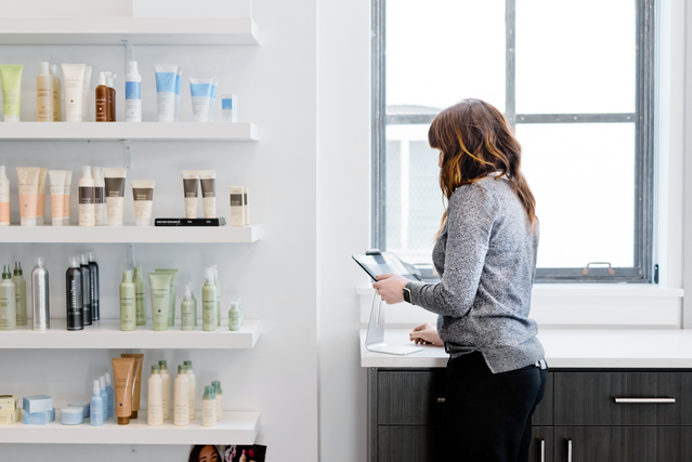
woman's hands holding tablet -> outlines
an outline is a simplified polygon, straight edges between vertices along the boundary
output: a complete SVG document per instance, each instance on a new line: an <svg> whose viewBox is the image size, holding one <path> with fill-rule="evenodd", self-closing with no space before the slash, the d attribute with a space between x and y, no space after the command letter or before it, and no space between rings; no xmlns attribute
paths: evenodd
<svg viewBox="0 0 692 462"><path fill-rule="evenodd" d="M410 280L402 276L394 274L383 274L378 276L377 277L377 282L373 283L373 287L381 298L384 301L388 304L392 304L404 302L403 293L403 289Z"/></svg>
<svg viewBox="0 0 692 462"><path fill-rule="evenodd" d="M413 328L415 329L409 334L410 341L415 342L416 345L431 345L440 347L444 346L444 342L442 341L436 328L432 324L426 323Z"/></svg>

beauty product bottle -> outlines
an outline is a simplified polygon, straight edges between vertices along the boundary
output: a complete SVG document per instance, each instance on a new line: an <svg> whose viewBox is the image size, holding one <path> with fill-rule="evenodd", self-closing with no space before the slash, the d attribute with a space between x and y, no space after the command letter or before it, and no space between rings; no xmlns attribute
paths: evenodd
<svg viewBox="0 0 692 462"><path fill-rule="evenodd" d="M182 77L182 73L183 69L182 66L178 66L176 70L175 84L174 117L174 121L180 121L180 103L181 95Z"/></svg>
<svg viewBox="0 0 692 462"><path fill-rule="evenodd" d="M87 254L82 254L80 258L81 263L80 268L81 272L82 294L83 322L84 326L92 326L93 318L91 280L91 270Z"/></svg>
<svg viewBox="0 0 692 462"><path fill-rule="evenodd" d="M107 417L103 420L106 420L114 415L114 389L111 382L111 377L109 372L105 372L105 379L107 395L108 405Z"/></svg>
<svg viewBox="0 0 692 462"><path fill-rule="evenodd" d="M160 360L159 362L160 372L162 380L162 387L163 391L162 395L163 411L163 420L170 420L170 376L167 367L167 360Z"/></svg>
<svg viewBox="0 0 692 462"><path fill-rule="evenodd" d="M50 72L52 76L53 80L52 89L53 87L53 103L52 107L53 113L53 121L62 121L62 84L61 80L58 76L57 69L57 65L50 65Z"/></svg>
<svg viewBox="0 0 692 462"><path fill-rule="evenodd" d="M10 226L10 182L6 174L6 166L0 166L0 226Z"/></svg>
<svg viewBox="0 0 692 462"><path fill-rule="evenodd" d="M108 73L106 76L107 81L108 93L108 105L109 112L108 116L109 122L116 122L116 92L114 88L114 82L116 75L112 73Z"/></svg>
<svg viewBox="0 0 692 462"><path fill-rule="evenodd" d="M240 459L239 457L239 462L248 462L248 459L246 455L246 451L245 448L242 452Z"/></svg>
<svg viewBox="0 0 692 462"><path fill-rule="evenodd" d="M192 300L190 285L189 284L185 286L184 299L181 306L181 322L183 331L190 331L194 330L195 324L194 319L195 313L195 309L194 304Z"/></svg>
<svg viewBox="0 0 692 462"><path fill-rule="evenodd" d="M195 401L196 389L196 378L192 366L192 360L185 360L184 363L188 377L189 383L189 395L190 407L189 411L190 415L190 421L195 421L196 405Z"/></svg>
<svg viewBox="0 0 692 462"><path fill-rule="evenodd" d="M92 177L94 181L94 187L95 219L95 226L107 226L107 214L105 196L105 180L103 171L101 167L94 167Z"/></svg>
<svg viewBox="0 0 692 462"><path fill-rule="evenodd" d="M12 280L12 274L10 270L10 265L4 265L2 275L2 281L0 284L0 330L5 331L16 330L16 299L15 286Z"/></svg>
<svg viewBox="0 0 692 462"><path fill-rule="evenodd" d="M36 257L36 266L32 269L31 280L32 306L33 318L33 330L44 331L50 329L49 281L49 275L48 271L45 267L43 257Z"/></svg>
<svg viewBox="0 0 692 462"><path fill-rule="evenodd" d="M174 382L174 424L178 426L184 426L189 424L189 380L187 376L185 365L178 365L178 375Z"/></svg>
<svg viewBox="0 0 692 462"><path fill-rule="evenodd" d="M50 67L48 62L40 62L40 72L37 78L37 122L53 122L53 77L50 73Z"/></svg>
<svg viewBox="0 0 692 462"><path fill-rule="evenodd" d="M95 114L96 122L108 122L108 89L106 85L107 84L105 72L99 72L99 84L95 90Z"/></svg>
<svg viewBox="0 0 692 462"><path fill-rule="evenodd" d="M103 425L104 421L104 416L103 412L104 406L103 398L101 392L101 388L99 380L93 380L93 393L90 404L90 424L93 426L99 426Z"/></svg>
<svg viewBox="0 0 692 462"><path fill-rule="evenodd" d="M202 425L206 427L216 425L217 418L216 417L216 398L215 391L213 386L205 386L203 398L202 415Z"/></svg>
<svg viewBox="0 0 692 462"><path fill-rule="evenodd" d="M243 314L240 309L238 301L235 300L231 302L231 307L228 313L228 324L229 330L233 331L237 331L241 329L243 324Z"/></svg>
<svg viewBox="0 0 692 462"><path fill-rule="evenodd" d="M130 61L128 64L128 70L125 79L126 122L142 122L141 80L141 77L138 71L137 61Z"/></svg>
<svg viewBox="0 0 692 462"><path fill-rule="evenodd" d="M136 325L146 325L146 294L145 281L143 277L143 267L135 267L133 281L135 285L135 296L136 318Z"/></svg>
<svg viewBox="0 0 692 462"><path fill-rule="evenodd" d="M92 67L86 65L84 69L83 82L82 105L82 121L84 122L89 121L88 112L88 106L91 84L92 71Z"/></svg>
<svg viewBox="0 0 692 462"><path fill-rule="evenodd" d="M66 171L65 195L64 212L65 213L64 222L64 226L70 226L71 222L71 190L73 171Z"/></svg>
<svg viewBox="0 0 692 462"><path fill-rule="evenodd" d="M91 284L91 301L92 317L93 321L100 321L100 289L99 268L95 258L94 252L89 252L89 261Z"/></svg>
<svg viewBox="0 0 692 462"><path fill-rule="evenodd" d="M15 262L12 281L15 285L15 294L16 326L27 326L27 302L26 281L24 277L20 262Z"/></svg>
<svg viewBox="0 0 692 462"><path fill-rule="evenodd" d="M66 306L67 310L66 317L66 322L67 330L83 330L84 325L83 314L82 279L78 257L70 257L70 266L66 273Z"/></svg>
<svg viewBox="0 0 692 462"><path fill-rule="evenodd" d="M120 331L132 331L136 329L136 318L135 295L135 285L132 281L131 271L124 271L122 283L120 285Z"/></svg>
<svg viewBox="0 0 692 462"><path fill-rule="evenodd" d="M44 216L45 214L45 192L47 181L47 177L48 169L44 168L40 168L39 173L39 185L37 207L37 217L36 215L37 226L43 226L45 222Z"/></svg>
<svg viewBox="0 0 692 462"><path fill-rule="evenodd" d="M194 326L197 327L198 323L198 307L194 289L194 282L190 282L189 284L190 286L192 299L194 306Z"/></svg>
<svg viewBox="0 0 692 462"><path fill-rule="evenodd" d="M87 227L95 226L95 212L94 181L92 175L90 166L82 166L82 177L79 181L79 225Z"/></svg>
<svg viewBox="0 0 692 462"><path fill-rule="evenodd" d="M217 313L217 304L216 287L214 283L213 267L206 267L205 284L203 288L203 295L202 299L203 305L203 331L215 331L217 328L216 311Z"/></svg>
<svg viewBox="0 0 692 462"><path fill-rule="evenodd" d="M109 410L110 410L108 401L110 397L104 374L99 377L100 392L102 397L103 405L102 409L102 413L104 417L104 421L107 421L109 418Z"/></svg>
<svg viewBox="0 0 692 462"><path fill-rule="evenodd" d="M147 419L147 424L151 426L163 425L163 415L162 411L163 405L163 382L161 378L159 366L157 365L151 365L151 375L148 381Z"/></svg>
<svg viewBox="0 0 692 462"><path fill-rule="evenodd" d="M216 287L217 307L217 327L220 327L221 323L221 292L219 278L218 268L216 265L212 265L214 273L214 283Z"/></svg>
<svg viewBox="0 0 692 462"><path fill-rule="evenodd" d="M221 388L220 381L213 381L212 384L215 390L216 402L216 417L217 421L221 421L223 417L223 392Z"/></svg>

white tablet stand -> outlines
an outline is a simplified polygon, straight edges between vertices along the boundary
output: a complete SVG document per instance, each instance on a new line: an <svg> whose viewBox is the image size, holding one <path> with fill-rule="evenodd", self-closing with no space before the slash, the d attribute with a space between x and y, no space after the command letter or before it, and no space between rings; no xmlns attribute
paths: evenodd
<svg viewBox="0 0 692 462"><path fill-rule="evenodd" d="M365 346L367 350L372 352L396 355L403 356L423 351L423 348L406 345L387 345L384 341L385 315L385 311L381 298L376 308L375 304L378 299L378 295L375 291L370 316L366 337Z"/></svg>

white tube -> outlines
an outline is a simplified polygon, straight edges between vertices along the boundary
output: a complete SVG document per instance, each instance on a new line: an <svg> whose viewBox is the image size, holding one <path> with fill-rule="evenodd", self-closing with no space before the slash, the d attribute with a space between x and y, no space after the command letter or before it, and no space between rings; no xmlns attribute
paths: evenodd
<svg viewBox="0 0 692 462"><path fill-rule="evenodd" d="M135 210L136 226L150 226L153 204L153 197L155 184L155 180L132 180L133 194Z"/></svg>
<svg viewBox="0 0 692 462"><path fill-rule="evenodd" d="M39 182L40 168L36 167L17 167L19 196L21 220L21 226L36 226L37 222Z"/></svg>
<svg viewBox="0 0 692 462"><path fill-rule="evenodd" d="M66 171L65 190L65 221L64 226L70 226L71 208L71 188L73 171Z"/></svg>
<svg viewBox="0 0 692 462"><path fill-rule="evenodd" d="M123 226L123 209L127 168L103 168L105 183L105 190L107 217L107 226Z"/></svg>
<svg viewBox="0 0 692 462"><path fill-rule="evenodd" d="M176 122L180 120L180 101L181 95L182 73L183 69L182 66L178 66L176 73L175 94L174 120Z"/></svg>
<svg viewBox="0 0 692 462"><path fill-rule="evenodd" d="M199 172L202 189L203 205L205 216L205 218L216 218L216 207L215 184L216 170L210 170L208 171L201 171Z"/></svg>
<svg viewBox="0 0 692 462"><path fill-rule="evenodd" d="M82 122L82 105L83 83L85 64L62 64L64 80L64 89L66 112L66 118L67 122Z"/></svg>
<svg viewBox="0 0 692 462"><path fill-rule="evenodd" d="M83 85L82 104L82 121L89 121L88 112L88 105L90 90L90 86L92 71L92 67L87 66L84 69Z"/></svg>
<svg viewBox="0 0 692 462"><path fill-rule="evenodd" d="M175 118L175 88L177 72L178 68L177 64L154 64L155 70L157 92L158 108L159 122L174 122Z"/></svg>
<svg viewBox="0 0 692 462"><path fill-rule="evenodd" d="M193 113L193 122L208 122L209 108L211 104L212 77L191 76L189 79Z"/></svg>
<svg viewBox="0 0 692 462"><path fill-rule="evenodd" d="M67 172L63 171L50 170L48 173L50 180L51 206L52 226L63 226L65 223L66 214L65 207L65 195Z"/></svg>

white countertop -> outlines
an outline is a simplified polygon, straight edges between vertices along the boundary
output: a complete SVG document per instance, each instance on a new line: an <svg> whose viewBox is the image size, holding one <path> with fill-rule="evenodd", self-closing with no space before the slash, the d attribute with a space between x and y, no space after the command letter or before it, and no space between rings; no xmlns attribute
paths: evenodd
<svg viewBox="0 0 692 462"><path fill-rule="evenodd" d="M540 330L538 337L546 350L546 360L551 368L692 368L692 330ZM360 331L361 367L396 368L418 368L445 367L448 357L443 348L428 346L424 346L424 351L407 356L398 356L368 352L365 348L365 330ZM413 345L408 339L408 330L388 330L385 334L385 343Z"/></svg>

